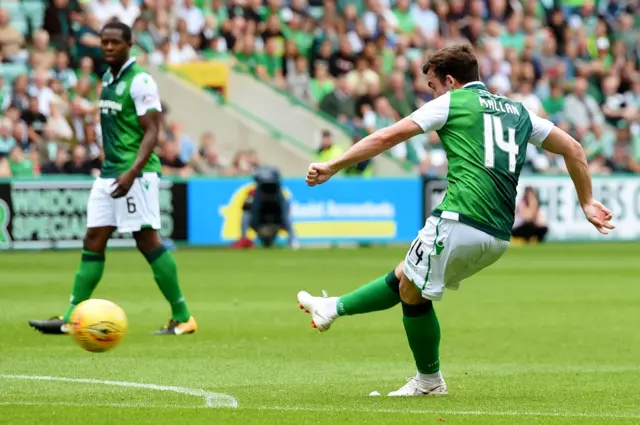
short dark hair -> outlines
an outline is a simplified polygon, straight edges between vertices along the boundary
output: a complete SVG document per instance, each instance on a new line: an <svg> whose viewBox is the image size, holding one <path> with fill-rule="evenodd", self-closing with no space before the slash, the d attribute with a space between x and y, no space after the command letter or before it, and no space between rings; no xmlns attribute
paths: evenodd
<svg viewBox="0 0 640 425"><path fill-rule="evenodd" d="M133 39L132 34L131 28L126 24L117 20L113 20L106 23L103 27L101 33L108 29L116 29L121 31L123 40L124 41L129 44L131 44Z"/></svg>
<svg viewBox="0 0 640 425"><path fill-rule="evenodd" d="M479 74L478 63L472 47L468 44L461 44L440 49L429 56L422 68L422 70L425 75L431 70L439 80L444 81L448 74L461 84L465 84L479 79Z"/></svg>

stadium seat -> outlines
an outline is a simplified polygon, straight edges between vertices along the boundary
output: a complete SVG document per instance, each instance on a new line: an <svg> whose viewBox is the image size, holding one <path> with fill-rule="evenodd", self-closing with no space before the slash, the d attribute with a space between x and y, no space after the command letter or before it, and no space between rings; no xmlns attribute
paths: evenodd
<svg viewBox="0 0 640 425"><path fill-rule="evenodd" d="M19 16L21 17L12 18L11 21L11 25L16 29L22 33L24 35L28 34L29 29L28 22L23 18L25 17Z"/></svg>
<svg viewBox="0 0 640 425"><path fill-rule="evenodd" d="M39 1L27 1L22 4L22 11L26 19L31 21L34 28L40 28L43 24L44 15L45 9L44 3Z"/></svg>
<svg viewBox="0 0 640 425"><path fill-rule="evenodd" d="M13 25L13 20L17 18L22 16L22 12L20 6L20 4L16 2L6 1L4 0L0 2L0 7L4 8L4 9L8 10L10 18Z"/></svg>
<svg viewBox="0 0 640 425"><path fill-rule="evenodd" d="M17 63L0 63L0 74L6 79L7 83L11 83L17 76L23 74L27 72L27 68L26 65Z"/></svg>

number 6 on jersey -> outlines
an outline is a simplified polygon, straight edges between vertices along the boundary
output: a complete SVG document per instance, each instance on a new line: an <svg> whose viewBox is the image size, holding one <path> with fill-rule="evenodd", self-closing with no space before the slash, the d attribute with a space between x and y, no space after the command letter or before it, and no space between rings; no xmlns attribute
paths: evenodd
<svg viewBox="0 0 640 425"><path fill-rule="evenodd" d="M494 142L501 151L508 153L508 171L515 174L517 163L517 156L519 152L519 148L515 140L515 128L507 128L508 136L508 141L504 142L504 135L501 117L483 113L484 126L485 167L494 169L495 163Z"/></svg>

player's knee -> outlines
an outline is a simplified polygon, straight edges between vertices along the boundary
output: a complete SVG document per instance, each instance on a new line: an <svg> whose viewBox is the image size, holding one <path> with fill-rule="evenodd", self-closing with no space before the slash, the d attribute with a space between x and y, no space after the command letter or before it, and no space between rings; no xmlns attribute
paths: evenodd
<svg viewBox="0 0 640 425"><path fill-rule="evenodd" d="M149 253L154 251L159 248L162 244L162 242L158 235L156 230L151 229L145 229L140 231L133 234L138 250L143 253Z"/></svg>
<svg viewBox="0 0 640 425"><path fill-rule="evenodd" d="M85 234L83 241L83 248L84 250L96 253L104 253L106 246L110 233L107 229L99 228L89 228Z"/></svg>
<svg viewBox="0 0 640 425"><path fill-rule="evenodd" d="M423 304L426 300L422 296L421 292L418 289L412 282L403 275L400 282L400 297L403 303L414 305Z"/></svg>
<svg viewBox="0 0 640 425"><path fill-rule="evenodd" d="M406 317L418 317L423 315L429 312L433 307L432 301L423 299L424 302L417 304L410 304L403 302L402 305L403 315Z"/></svg>

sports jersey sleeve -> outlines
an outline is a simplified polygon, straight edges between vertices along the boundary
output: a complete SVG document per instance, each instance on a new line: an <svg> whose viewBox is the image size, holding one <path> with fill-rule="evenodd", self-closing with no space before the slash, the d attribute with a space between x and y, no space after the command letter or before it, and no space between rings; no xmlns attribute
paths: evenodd
<svg viewBox="0 0 640 425"><path fill-rule="evenodd" d="M158 88L156 83L150 75L146 73L140 73L134 77L130 87L130 95L135 105L137 116L143 116L150 110L162 111Z"/></svg>
<svg viewBox="0 0 640 425"><path fill-rule="evenodd" d="M414 122L420 126L424 133L440 130L444 126L448 118L451 96L450 92L448 92L443 95L425 104L417 110L412 113L410 117Z"/></svg>
<svg viewBox="0 0 640 425"><path fill-rule="evenodd" d="M542 118L538 116L533 112L527 108L532 127L532 131L528 142L538 147L540 147L545 139L546 139L553 128L554 124L550 121L546 119Z"/></svg>

